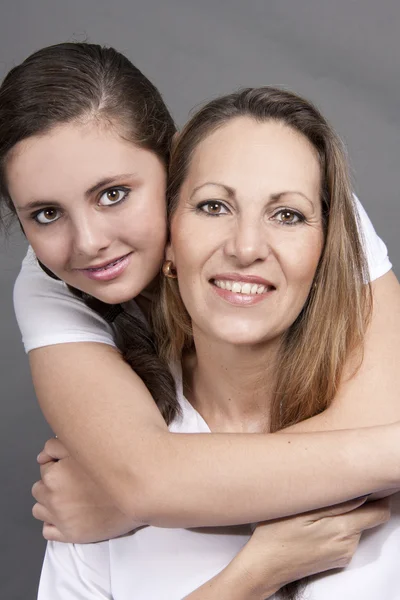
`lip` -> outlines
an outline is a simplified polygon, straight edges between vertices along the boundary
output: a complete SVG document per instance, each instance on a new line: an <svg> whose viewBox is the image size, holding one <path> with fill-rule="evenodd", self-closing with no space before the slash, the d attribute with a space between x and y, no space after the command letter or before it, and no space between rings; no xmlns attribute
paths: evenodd
<svg viewBox="0 0 400 600"><path fill-rule="evenodd" d="M81 271L85 271L93 269L101 269L106 267L111 264L121 260L131 254L131 251L130 253L111 259L95 265L91 265L83 268L77 268L73 270L76 270Z"/></svg>
<svg viewBox="0 0 400 600"><path fill-rule="evenodd" d="M223 274L217 274L209 280L213 290L216 294L218 296L226 302L234 306L241 307L250 307L263 301L267 300L276 289L276 287L269 281L261 277L254 275L243 275L235 273L225 273ZM219 287L213 284L215 280L238 281L245 283L249 283L253 284L262 285L269 289L261 294L246 294L236 293Z"/></svg>
<svg viewBox="0 0 400 600"><path fill-rule="evenodd" d="M218 274L213 276L210 280L211 281L217 280L238 281L246 283L250 283L254 284L263 285L267 287L275 288L274 284L267 280L261 277L254 275L247 275L235 273L224 273Z"/></svg>
<svg viewBox="0 0 400 600"><path fill-rule="evenodd" d="M110 281L115 279L121 275L129 265L133 252L130 253L121 257L97 266L90 267L83 269L75 269L90 279L97 281Z"/></svg>

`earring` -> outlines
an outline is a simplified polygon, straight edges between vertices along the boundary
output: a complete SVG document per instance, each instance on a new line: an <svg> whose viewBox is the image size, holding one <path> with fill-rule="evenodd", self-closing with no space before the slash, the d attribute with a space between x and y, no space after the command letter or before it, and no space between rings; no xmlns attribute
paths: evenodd
<svg viewBox="0 0 400 600"><path fill-rule="evenodd" d="M176 279L177 277L177 273L172 261L170 260L165 260L162 267L163 274L167 277L172 279Z"/></svg>

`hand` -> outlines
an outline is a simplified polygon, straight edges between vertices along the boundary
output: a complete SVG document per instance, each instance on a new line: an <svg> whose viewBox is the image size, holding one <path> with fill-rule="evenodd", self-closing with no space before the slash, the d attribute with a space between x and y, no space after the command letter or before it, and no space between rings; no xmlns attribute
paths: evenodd
<svg viewBox="0 0 400 600"><path fill-rule="evenodd" d="M313 511L300 515L259 524L255 529L253 535L231 564L241 571L243 579L248 581L249 598L265 598L267 594L271 594L271 588L276 590L291 582L313 574L348 565L356 550L363 531L385 523L390 517L389 499L366 503L365 498L354 500L325 509Z"/></svg>
<svg viewBox="0 0 400 600"><path fill-rule="evenodd" d="M78 462L68 455L68 452L59 440L51 438L37 458L40 464L41 480L36 482L32 488L32 495L37 501L32 510L33 516L37 519L43 521L43 535L46 540L79 543L89 543L117 537L130 531L135 527L131 519L114 506L106 493L83 471Z"/></svg>

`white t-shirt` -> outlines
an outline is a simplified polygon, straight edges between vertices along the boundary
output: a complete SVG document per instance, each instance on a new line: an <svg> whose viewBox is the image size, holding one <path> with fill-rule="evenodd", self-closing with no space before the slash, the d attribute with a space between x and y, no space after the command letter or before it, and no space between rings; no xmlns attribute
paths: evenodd
<svg viewBox="0 0 400 600"><path fill-rule="evenodd" d="M14 289L14 308L26 352L39 347L69 342L100 342L115 345L111 328L104 320L85 305L83 301L73 295L64 283L53 279L45 274L39 266L33 251L29 250L16 281ZM358 200L356 199L361 225L361 232L365 242L365 248L368 261L371 281L380 277L391 269L386 247L382 240L378 237L369 218ZM133 304L132 310L137 310Z"/></svg>
<svg viewBox="0 0 400 600"><path fill-rule="evenodd" d="M38 600L93 600L97 599L122 600L180 600L220 572L236 555L249 538L250 531L248 526L237 527L190 529L169 529L149 526L143 528L131 535L95 544L78 545L48 542L40 583ZM311 578L303 600L398 600L400 596L399 568L400 564L400 494L393 497L393 510L391 520L381 527L363 534L359 547L349 566L345 569ZM210 429L204 420L183 396L181 376L176 368L177 393L183 415L169 426L174 433L209 433Z"/></svg>

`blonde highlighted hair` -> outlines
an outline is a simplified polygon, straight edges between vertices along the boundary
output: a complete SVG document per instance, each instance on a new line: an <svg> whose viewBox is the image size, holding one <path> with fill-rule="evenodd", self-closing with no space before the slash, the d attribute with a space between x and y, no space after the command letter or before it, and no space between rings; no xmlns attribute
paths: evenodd
<svg viewBox="0 0 400 600"><path fill-rule="evenodd" d="M311 103L288 91L269 87L245 89L209 102L194 115L181 132L172 150L167 197L168 218L170 223L178 202L180 189L186 177L193 154L199 143L217 129L238 117L249 117L261 122L272 120L284 123L306 137L317 151L321 168L321 195L324 231L324 246L309 296L299 316L283 337L276 370L277 376L275 392L271 408L271 431L275 431L320 413L330 405L337 391L347 359L357 350L362 351L364 336L371 310L371 296L367 265L359 233L358 218L351 189L345 152L341 143L326 120ZM164 278L155 324L162 356L167 360L180 360L183 353L193 347L191 320L182 302L176 280Z"/></svg>

